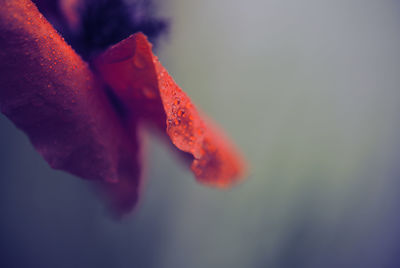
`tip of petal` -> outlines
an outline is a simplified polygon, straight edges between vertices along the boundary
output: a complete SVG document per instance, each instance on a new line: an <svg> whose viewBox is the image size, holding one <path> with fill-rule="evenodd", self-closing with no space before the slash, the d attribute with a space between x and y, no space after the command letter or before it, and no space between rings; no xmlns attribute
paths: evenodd
<svg viewBox="0 0 400 268"><path fill-rule="evenodd" d="M224 188L240 179L244 174L246 166L240 155L229 140L221 131L201 115L190 99L175 82L151 50L151 45L144 34L138 32L109 49L95 61L95 66L107 83L117 94L132 113L137 112L138 107L151 112L157 111L156 116L148 117L142 112L142 117L152 121L167 133L172 143L179 149L184 152L190 153L193 157L191 168L198 181L210 185ZM151 98L155 102L148 102Z"/></svg>

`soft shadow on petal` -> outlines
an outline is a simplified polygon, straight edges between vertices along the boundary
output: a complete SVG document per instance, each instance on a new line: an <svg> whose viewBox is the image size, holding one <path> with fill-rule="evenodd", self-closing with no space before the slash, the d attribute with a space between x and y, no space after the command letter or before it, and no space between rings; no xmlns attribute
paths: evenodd
<svg viewBox="0 0 400 268"><path fill-rule="evenodd" d="M239 154L227 137L202 115L198 111L189 98L179 87L151 51L151 45L144 34L140 33L133 35L110 48L94 61L94 66L131 113L139 114L140 117L153 122L166 132L174 145L182 151L189 153L193 156L191 168L197 179L203 183L219 187L225 187L242 178L245 168L244 162Z"/></svg>
<svg viewBox="0 0 400 268"><path fill-rule="evenodd" d="M2 2L0 9L0 109L20 129L26 133L37 150L53 168L63 170L83 178L98 181L103 184L115 207L122 212L130 210L137 201L140 173L138 154L138 147L135 131L130 131L116 112L105 93L104 87L95 77L88 66L63 39L40 13L32 2L27 0L15 0Z"/></svg>

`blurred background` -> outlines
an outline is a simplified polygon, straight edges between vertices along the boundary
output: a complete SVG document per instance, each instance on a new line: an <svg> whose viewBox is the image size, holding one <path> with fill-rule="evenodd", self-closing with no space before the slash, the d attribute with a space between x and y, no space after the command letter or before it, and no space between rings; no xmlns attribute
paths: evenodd
<svg viewBox="0 0 400 268"><path fill-rule="evenodd" d="M191 173L156 135L150 134L145 188L138 209L123 221L112 220L87 183L66 173L52 170L33 148L24 134L1 114L0 119L0 267L136 267L157 268L270 267L274 268L329 267L400 267L400 165L400 72L400 2L393 0L315 0L293 1L269 0L204 0L200 1L166 0L157 2L159 15L170 18L171 26L169 34L159 45L158 55L176 81L204 111L222 126L242 150L250 165L250 173L246 181L229 190L212 189L196 183Z"/></svg>

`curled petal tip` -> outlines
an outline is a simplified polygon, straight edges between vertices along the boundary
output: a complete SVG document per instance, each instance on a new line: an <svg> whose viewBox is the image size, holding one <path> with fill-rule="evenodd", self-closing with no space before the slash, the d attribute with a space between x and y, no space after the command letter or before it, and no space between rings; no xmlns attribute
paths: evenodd
<svg viewBox="0 0 400 268"><path fill-rule="evenodd" d="M190 99L174 81L151 50L151 45L144 34L140 33L133 35L110 48L95 61L95 67L105 81L109 85L131 113L138 114L142 118L153 121L161 130L165 131L172 143L183 152L190 153L193 158L191 169L198 180L206 184L221 187L225 187L238 180L244 173L245 165L240 155L229 140L200 114Z"/></svg>

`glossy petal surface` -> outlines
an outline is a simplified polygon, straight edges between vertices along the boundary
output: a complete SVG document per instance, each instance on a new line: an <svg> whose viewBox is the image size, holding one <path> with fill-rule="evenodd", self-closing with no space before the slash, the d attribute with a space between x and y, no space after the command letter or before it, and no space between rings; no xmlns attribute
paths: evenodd
<svg viewBox="0 0 400 268"><path fill-rule="evenodd" d="M151 120L167 133L172 143L183 152L190 153L193 157L191 168L197 179L204 183L220 187L224 187L239 179L243 174L244 166L243 161L229 140L211 123L200 114L189 98L179 87L151 51L151 45L143 34L139 33L133 35L114 46L110 48L95 61L94 65L105 81L114 91L129 112L147 120Z"/></svg>

